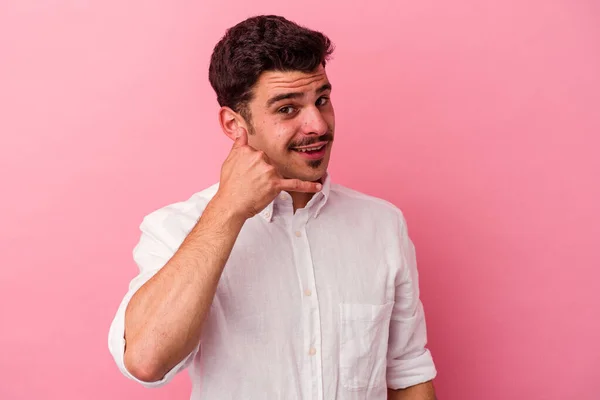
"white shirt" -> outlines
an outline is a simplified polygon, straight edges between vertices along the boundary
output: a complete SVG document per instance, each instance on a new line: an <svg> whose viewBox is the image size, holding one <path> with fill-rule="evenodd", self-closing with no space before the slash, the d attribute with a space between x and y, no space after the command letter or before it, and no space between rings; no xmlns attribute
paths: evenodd
<svg viewBox="0 0 600 400"><path fill-rule="evenodd" d="M140 226L142 237L132 253L140 271L132 281L110 327L108 342L110 351L123 374L147 387L158 387L167 383L179 372L188 366L192 384L191 399L324 400L387 399L387 388L403 388L433 379L437 373L430 353L426 346L426 327L423 307L420 299L414 246L408 235L406 223L401 211L393 204L332 183L328 174L321 192L313 196L305 208L293 212L291 195L283 191L268 207L244 224L221 276L214 299L205 322L198 347L158 382L142 382L129 373L123 363L125 309L133 294L169 260L197 221L208 202L216 194L218 183L193 195L186 201L169 205L147 215Z"/></svg>

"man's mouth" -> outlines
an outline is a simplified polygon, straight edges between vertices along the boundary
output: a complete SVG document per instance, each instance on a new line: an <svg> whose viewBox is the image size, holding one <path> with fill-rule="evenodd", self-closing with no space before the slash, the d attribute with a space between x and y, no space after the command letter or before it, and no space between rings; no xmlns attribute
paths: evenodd
<svg viewBox="0 0 600 400"><path fill-rule="evenodd" d="M322 158L325 154L326 147L329 142L319 142L314 144L306 146L294 147L290 149L300 154L301 156L312 159L317 159Z"/></svg>
<svg viewBox="0 0 600 400"><path fill-rule="evenodd" d="M322 149L326 146L328 142L322 142L309 146L295 147L291 149L297 151L302 152L311 152L318 151Z"/></svg>

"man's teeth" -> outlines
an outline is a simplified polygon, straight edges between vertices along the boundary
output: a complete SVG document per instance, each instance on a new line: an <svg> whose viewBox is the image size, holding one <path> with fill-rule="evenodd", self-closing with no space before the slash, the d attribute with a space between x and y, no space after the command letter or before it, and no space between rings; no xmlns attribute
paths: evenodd
<svg viewBox="0 0 600 400"><path fill-rule="evenodd" d="M304 148L300 149L296 148L295 150L300 152L315 151L319 150L325 146L323 145L319 146L320 147Z"/></svg>

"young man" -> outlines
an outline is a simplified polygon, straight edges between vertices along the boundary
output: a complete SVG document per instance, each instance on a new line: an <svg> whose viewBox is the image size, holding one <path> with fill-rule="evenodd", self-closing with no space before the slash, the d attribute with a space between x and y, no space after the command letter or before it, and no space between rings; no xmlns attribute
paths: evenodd
<svg viewBox="0 0 600 400"><path fill-rule="evenodd" d="M251 17L230 29L214 49L208 74L221 106L219 115L222 131L235 142L223 165L219 183L191 196L188 200L161 208L145 217L141 225L141 237L133 253L140 270L119 308L109 332L109 348L123 374L149 388L163 385L188 366L193 386L191 399L322 399L401 399L422 400L435 398L431 381L437 373L426 343L426 325L419 292L415 253L401 211L389 203L332 183L327 169L334 139L335 117L330 95L332 88L324 68L333 48L327 37L277 16Z"/></svg>

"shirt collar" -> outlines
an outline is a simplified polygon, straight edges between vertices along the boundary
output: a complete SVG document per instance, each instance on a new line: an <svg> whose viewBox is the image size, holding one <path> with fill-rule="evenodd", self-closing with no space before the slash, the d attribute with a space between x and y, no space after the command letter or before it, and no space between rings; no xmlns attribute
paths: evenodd
<svg viewBox="0 0 600 400"><path fill-rule="evenodd" d="M326 172L321 181L323 185L321 191L315 194L307 204L306 208L310 209L314 209L314 217L316 218L327 201L329 196L331 184L331 176L329 172ZM271 222L273 217L274 205L276 201L284 201L289 198L289 194L282 191L280 195L269 204L260 214L263 218L269 222ZM280 199L283 194L284 198Z"/></svg>
<svg viewBox="0 0 600 400"><path fill-rule="evenodd" d="M321 191L316 195L320 195L321 199L316 206L315 211L314 217L316 218L327 201L330 193L331 182L331 178L329 172L326 172L322 180L323 187Z"/></svg>

